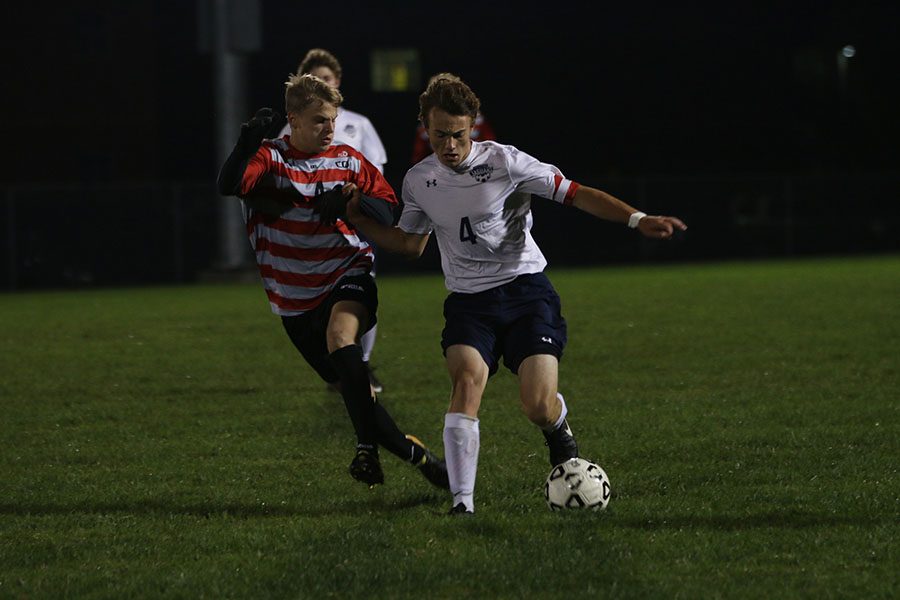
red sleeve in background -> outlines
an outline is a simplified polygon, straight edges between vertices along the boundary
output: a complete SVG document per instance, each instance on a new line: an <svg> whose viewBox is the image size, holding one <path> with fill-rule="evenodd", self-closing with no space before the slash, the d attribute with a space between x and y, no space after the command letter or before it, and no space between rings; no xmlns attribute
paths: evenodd
<svg viewBox="0 0 900 600"><path fill-rule="evenodd" d="M432 152L426 131L423 125L420 123L416 131L411 162L413 165L416 164L426 157Z"/></svg>
<svg viewBox="0 0 900 600"><path fill-rule="evenodd" d="M492 126L482 113L479 115L481 123L477 123L476 128L478 131L478 135L472 137L477 141L492 141L496 140L496 136Z"/></svg>

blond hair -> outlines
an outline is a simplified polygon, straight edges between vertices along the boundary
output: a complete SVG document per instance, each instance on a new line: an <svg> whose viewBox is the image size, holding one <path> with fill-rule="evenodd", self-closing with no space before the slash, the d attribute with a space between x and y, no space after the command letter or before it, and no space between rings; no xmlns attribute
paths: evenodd
<svg viewBox="0 0 900 600"><path fill-rule="evenodd" d="M343 98L339 91L326 83L320 78L310 74L291 74L285 84L285 113L300 113L315 102L322 103L327 103L337 107L342 104Z"/></svg>

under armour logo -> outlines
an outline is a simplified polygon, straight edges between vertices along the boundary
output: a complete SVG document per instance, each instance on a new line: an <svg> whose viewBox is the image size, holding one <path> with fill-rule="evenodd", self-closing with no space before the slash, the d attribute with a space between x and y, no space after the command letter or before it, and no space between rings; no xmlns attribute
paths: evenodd
<svg viewBox="0 0 900 600"><path fill-rule="evenodd" d="M432 179L430 180L426 180L426 187L430 188L431 187L435 187L437 186L437 182L436 179Z"/></svg>
<svg viewBox="0 0 900 600"><path fill-rule="evenodd" d="M552 338L546 336L542 336L541 338L541 342L547 343L549 344L553 344L553 342Z"/></svg>

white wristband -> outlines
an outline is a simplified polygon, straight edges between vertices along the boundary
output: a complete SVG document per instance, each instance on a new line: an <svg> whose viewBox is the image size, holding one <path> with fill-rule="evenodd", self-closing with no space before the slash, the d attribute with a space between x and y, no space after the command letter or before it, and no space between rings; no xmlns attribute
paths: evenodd
<svg viewBox="0 0 900 600"><path fill-rule="evenodd" d="M629 216L628 223L628 228L637 228L639 222L642 218L648 216L643 212L638 211L633 213Z"/></svg>

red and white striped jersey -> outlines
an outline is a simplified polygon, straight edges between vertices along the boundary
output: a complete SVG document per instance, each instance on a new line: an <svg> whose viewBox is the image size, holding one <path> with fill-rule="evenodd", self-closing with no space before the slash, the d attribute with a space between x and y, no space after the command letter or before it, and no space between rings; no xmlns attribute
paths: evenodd
<svg viewBox="0 0 900 600"><path fill-rule="evenodd" d="M342 276L370 273L374 257L373 248L359 236L351 224L340 220L333 226L322 222L314 209L314 197L340 184L354 183L367 195L397 205L396 194L381 173L358 151L347 145L333 145L322 153L312 154L299 151L289 145L289 135L279 139L265 140L247 165L238 196L249 201L243 204L248 235L273 312L283 316L297 315L313 309L326 298ZM253 199L276 201L287 208L278 217L252 209Z"/></svg>

